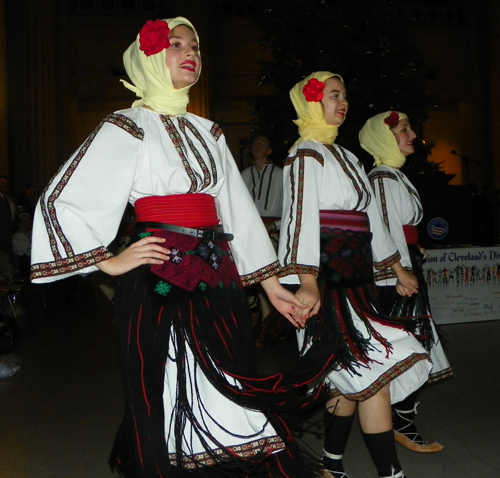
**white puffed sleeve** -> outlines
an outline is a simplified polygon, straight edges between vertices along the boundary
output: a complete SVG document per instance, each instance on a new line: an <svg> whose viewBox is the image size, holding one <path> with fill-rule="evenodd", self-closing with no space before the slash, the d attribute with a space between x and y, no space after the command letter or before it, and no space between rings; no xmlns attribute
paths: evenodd
<svg viewBox="0 0 500 478"><path fill-rule="evenodd" d="M299 283L298 274L311 274L317 276L319 271L320 251L320 227L319 212L321 208L320 203L324 169L322 156L311 151L299 149L296 155L290 157L286 162L283 173L283 208L279 246L279 257L285 277L279 280L284 283L295 284Z"/></svg>
<svg viewBox="0 0 500 478"><path fill-rule="evenodd" d="M95 264L113 255L106 249L110 242L115 238L121 219L129 198L143 141L143 131L128 117L116 113L107 116L74 154L60 169L43 192L36 209L33 226L32 247L32 262L31 277L34 282L49 282L75 274L82 274L96 270Z"/></svg>

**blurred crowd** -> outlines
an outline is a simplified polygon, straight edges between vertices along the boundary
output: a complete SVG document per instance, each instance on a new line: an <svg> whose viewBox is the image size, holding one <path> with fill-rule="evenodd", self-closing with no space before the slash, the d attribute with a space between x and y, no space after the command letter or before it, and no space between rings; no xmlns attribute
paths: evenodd
<svg viewBox="0 0 500 478"><path fill-rule="evenodd" d="M1 174L0 179L0 281L6 281L29 276L32 219L38 196L36 188L32 185L27 185L21 193L13 194L10 189L9 177Z"/></svg>

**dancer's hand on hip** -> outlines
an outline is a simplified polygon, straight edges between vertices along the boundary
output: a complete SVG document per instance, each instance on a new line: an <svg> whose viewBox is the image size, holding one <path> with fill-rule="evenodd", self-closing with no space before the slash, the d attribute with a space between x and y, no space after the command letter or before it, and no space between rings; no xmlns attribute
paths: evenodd
<svg viewBox="0 0 500 478"><path fill-rule="evenodd" d="M141 265L147 264L158 265L166 261L170 260L170 255L171 251L161 245L165 240L164 238L149 236L138 241L132 244L119 254L96 264L100 270L112 276L121 275Z"/></svg>

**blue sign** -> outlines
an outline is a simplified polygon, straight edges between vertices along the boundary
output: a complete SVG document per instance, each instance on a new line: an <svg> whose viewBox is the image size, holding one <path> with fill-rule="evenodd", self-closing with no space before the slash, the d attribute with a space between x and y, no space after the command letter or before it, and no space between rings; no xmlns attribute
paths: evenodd
<svg viewBox="0 0 500 478"><path fill-rule="evenodd" d="M427 226L427 231L432 240L441 240L445 238L448 234L449 230L449 224L444 218L440 217L433 217L429 222Z"/></svg>

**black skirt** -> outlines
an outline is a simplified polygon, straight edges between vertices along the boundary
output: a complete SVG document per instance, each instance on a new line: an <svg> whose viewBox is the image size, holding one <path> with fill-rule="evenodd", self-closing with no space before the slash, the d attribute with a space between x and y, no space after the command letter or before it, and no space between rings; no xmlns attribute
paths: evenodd
<svg viewBox="0 0 500 478"><path fill-rule="evenodd" d="M293 478L315 476L306 458L293 441L288 423L292 416L312 405L314 401L306 393L307 385L318 377L332 359L331 353L323 353L270 377L257 377L255 351L248 304L227 242L203 240L171 232L160 232L172 252L172 260L159 267L140 266L119 278L115 295L116 318L115 324L126 402L124 418L117 435L109 464L127 478L148 478L198 476L280 476ZM187 349L194 354L197 365L213 386L223 395L242 407L263 412L287 448L280 452L268 455L251 454L243 459L221 444L218 453L207 448L208 461L216 466L201 466L193 470L183 466L184 458L181 442L186 421L196 424L186 381ZM168 450L165 436L163 395L165 379L165 364L168 356L176 358L177 374L174 433L177 445L176 450ZM170 337L173 333L175 350L169 350ZM239 386L228 380L227 376L236 378ZM319 389L315 395L319 400ZM204 401L202 396L195 399Z"/></svg>

